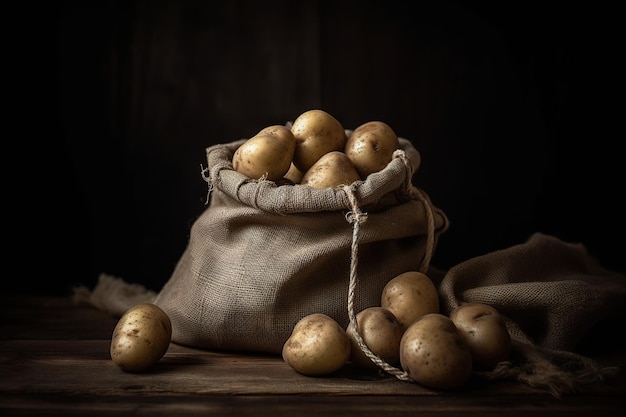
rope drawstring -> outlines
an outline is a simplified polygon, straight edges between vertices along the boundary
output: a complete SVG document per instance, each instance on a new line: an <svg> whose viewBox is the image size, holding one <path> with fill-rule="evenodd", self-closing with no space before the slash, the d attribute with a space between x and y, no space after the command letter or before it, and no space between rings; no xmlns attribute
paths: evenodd
<svg viewBox="0 0 626 417"><path fill-rule="evenodd" d="M412 179L414 171L411 163L405 152L401 150L397 150L393 154L394 158L400 158L403 162L405 166L405 178L404 182L407 186L406 192L407 192L411 199L416 200L421 202L425 210L428 232L426 238L426 244L425 253L419 267L419 272L427 273L435 248L435 218L431 201L425 193L412 184Z"/></svg>
<svg viewBox="0 0 626 417"><path fill-rule="evenodd" d="M210 200L210 195L214 187L213 184L212 180L210 176L210 171L208 167L204 168L202 164L200 165L201 169L201 173L202 177L207 184L208 184L208 188L206 200L205 205L208 205Z"/></svg>
<svg viewBox="0 0 626 417"><path fill-rule="evenodd" d="M353 326L354 330L354 337L357 344L363 353L374 363L380 368L399 379L405 381L410 381L408 374L400 369L392 366L376 355L368 348L363 340L359 330L354 309L355 290L357 282L358 250L358 245L360 225L367 220L367 213L362 213L359 207L353 188L345 185L344 190L350 202L351 207L351 211L346 214L346 220L352 224L353 228L351 251L350 276L348 294L348 304L349 326Z"/></svg>
<svg viewBox="0 0 626 417"><path fill-rule="evenodd" d="M354 186L342 187L348 198L351 209L346 215L346 219L353 227L350 262L350 272L348 294L348 309L349 325L354 328L354 339L360 349L369 359L381 369L400 380L410 382L412 381L408 373L391 365L373 353L364 342L359 330L354 308L355 292L357 284L358 248L361 225L367 221L367 213L363 213L360 209ZM427 223L427 232L425 253L419 267L420 272L427 273L433 255L435 244L435 219L432 204L426 194L412 185L410 164L403 152L400 156L407 166L408 184L407 192L410 197L421 202L425 211Z"/></svg>
<svg viewBox="0 0 626 417"><path fill-rule="evenodd" d="M415 199L421 202L425 210L427 225L426 247L423 259L419 267L419 272L427 274L435 248L435 217L432 205L427 195L421 190L411 185L409 188L410 195Z"/></svg>

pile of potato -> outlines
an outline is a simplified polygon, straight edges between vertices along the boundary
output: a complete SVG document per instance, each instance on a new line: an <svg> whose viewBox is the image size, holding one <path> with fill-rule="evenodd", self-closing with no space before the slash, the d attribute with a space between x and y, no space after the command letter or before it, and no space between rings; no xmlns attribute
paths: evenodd
<svg viewBox="0 0 626 417"><path fill-rule="evenodd" d="M382 170L391 160L394 151L399 148L398 136L388 124L380 121L372 121L362 124L352 131L347 132L339 121L327 112L319 109L313 109L300 114L290 126L282 125L273 125L264 128L243 143L235 152L232 159L233 169L252 179L264 179L276 182L281 185L304 184L318 189L350 184L355 181L364 179L371 173Z"/></svg>
<svg viewBox="0 0 626 417"><path fill-rule="evenodd" d="M344 367L348 362L365 369L378 369L379 365L374 363L359 347L356 337L357 331L368 349L381 360L394 367L400 367L411 380L429 388L446 390L460 387L468 381L473 370L491 370L499 363L508 359L511 349L511 338L501 314L491 306L479 303L470 303L459 306L447 316L441 313L437 289L428 276L417 271L409 271L395 277L383 288L380 305L367 308L355 314L357 328L351 324L345 330L332 318L323 314L315 313L302 318L294 327L292 333L283 346L282 355L284 361L299 373L311 376L327 375Z"/></svg>

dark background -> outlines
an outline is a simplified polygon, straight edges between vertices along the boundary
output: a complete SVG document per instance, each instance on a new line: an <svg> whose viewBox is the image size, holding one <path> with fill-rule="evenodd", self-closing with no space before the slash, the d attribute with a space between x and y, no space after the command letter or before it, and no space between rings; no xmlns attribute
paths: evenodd
<svg viewBox="0 0 626 417"><path fill-rule="evenodd" d="M207 186L200 174L207 146L248 137L267 125L284 123L313 108L324 108L350 129L369 120L383 120L415 144L423 159L415 181L450 218L452 227L441 238L433 264L444 269L469 258L523 242L536 231L582 244L607 267L624 272L623 133L623 95L617 90L623 74L618 65L623 54L617 11L597 3L494 1L196 1L99 0L87 2L53 1L37 6L17 6L6 15L5 84L5 203L9 291L67 295L75 285L93 286L101 271L158 290L166 282L186 244L191 223L204 209Z"/></svg>

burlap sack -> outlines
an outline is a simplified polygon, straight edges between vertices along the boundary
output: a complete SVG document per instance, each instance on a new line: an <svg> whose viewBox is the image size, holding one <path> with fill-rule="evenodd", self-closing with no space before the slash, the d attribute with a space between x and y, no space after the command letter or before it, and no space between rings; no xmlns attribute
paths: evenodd
<svg viewBox="0 0 626 417"><path fill-rule="evenodd" d="M188 245L169 280L153 301L168 314L172 322L172 342L195 347L222 350L279 353L297 321L310 313L325 313L346 328L350 320L348 302L352 312L379 305L382 289L389 280L400 273L411 270L427 271L438 237L449 226L445 214L432 205L427 195L412 184L411 180L420 163L420 155L408 140L400 139L401 146L385 169L349 186L321 189L300 185L278 185L271 181L250 179L231 168L232 154L245 140L207 147L208 167L203 171L210 188L209 206L192 225Z"/></svg>

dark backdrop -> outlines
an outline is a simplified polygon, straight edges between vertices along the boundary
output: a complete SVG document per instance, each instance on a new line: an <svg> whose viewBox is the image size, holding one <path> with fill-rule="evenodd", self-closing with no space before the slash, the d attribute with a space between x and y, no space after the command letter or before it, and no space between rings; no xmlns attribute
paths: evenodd
<svg viewBox="0 0 626 417"><path fill-rule="evenodd" d="M12 29L5 39L5 55L7 102L5 169L8 249L12 289L19 292L67 294L74 285L94 285L101 271L160 290L185 247L191 223L204 210L207 187L200 174L207 146L250 136L265 126L287 122L310 108L323 108L349 128L373 119L388 122L400 136L411 139L423 158L415 181L450 218L452 227L442 236L433 264L444 269L469 258L523 242L534 232L548 233L569 241L583 243L605 266L623 271L624 235L623 170L621 148L623 111L617 112L618 58L622 55L616 11L598 5L531 1L427 1L198 1L99 0L87 2L55 1L32 7L20 6L5 18Z"/></svg>

